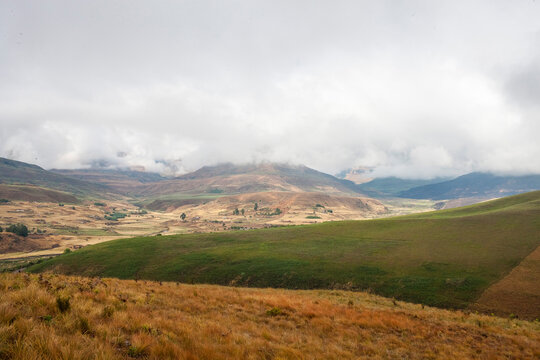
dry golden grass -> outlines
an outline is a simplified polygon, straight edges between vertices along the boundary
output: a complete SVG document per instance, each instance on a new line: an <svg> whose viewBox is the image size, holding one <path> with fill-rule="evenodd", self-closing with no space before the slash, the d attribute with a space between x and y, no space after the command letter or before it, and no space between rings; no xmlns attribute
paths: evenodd
<svg viewBox="0 0 540 360"><path fill-rule="evenodd" d="M73 277L48 274L43 275L9 274L0 274L0 359L94 359L139 358L162 359L342 359L356 358L457 359L539 358L540 354L540 325L536 323L434 309L398 302L367 294L342 291L304 291L232 288L216 286ZM69 309L61 313L57 299L69 299Z"/></svg>

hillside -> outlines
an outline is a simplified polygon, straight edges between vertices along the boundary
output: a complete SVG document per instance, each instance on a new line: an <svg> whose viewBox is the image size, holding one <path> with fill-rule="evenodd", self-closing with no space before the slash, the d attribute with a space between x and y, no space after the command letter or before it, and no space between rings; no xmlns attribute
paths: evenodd
<svg viewBox="0 0 540 360"><path fill-rule="evenodd" d="M330 222L314 225L286 227L249 231L132 238L112 241L93 246L33 266L28 270L35 272L50 270L66 274L175 281L263 287L368 289L385 296L442 307L466 307L475 301L487 287L505 276L540 244L540 192L533 192L466 207L401 217L361 221Z"/></svg>
<svg viewBox="0 0 540 360"><path fill-rule="evenodd" d="M225 196L197 205L184 205L175 210L189 214L190 218L197 217L212 220L225 221L237 209L244 211L244 216L234 218L235 226L243 226L258 220L268 224L298 224L347 219L362 219L382 216L390 212L379 200L348 196L333 196L322 193L312 192L261 192L254 193ZM161 203L154 202L148 205L149 209ZM276 209L280 209L280 213L276 215ZM257 209L253 208L257 203Z"/></svg>
<svg viewBox="0 0 540 360"><path fill-rule="evenodd" d="M251 193L266 191L313 192L323 192L328 194L351 195L359 195L355 185L351 181L339 179L333 176L302 166L272 163L259 163L242 165L224 164L213 166L206 166L194 172L172 179L150 184L140 188L138 195L147 197L179 193L198 194L204 193L217 194L223 193L228 194Z"/></svg>
<svg viewBox="0 0 540 360"><path fill-rule="evenodd" d="M500 176L487 173L470 173L448 181L416 187L400 192L398 196L406 198L444 200L445 199L468 198L474 197L479 198L496 198L540 189L540 175L514 176Z"/></svg>
<svg viewBox="0 0 540 360"><path fill-rule="evenodd" d="M156 173L140 171L128 170L102 169L78 169L74 170L52 169L52 172L89 182L102 185L119 193L126 195L137 194L141 185L165 180L168 179Z"/></svg>
<svg viewBox="0 0 540 360"><path fill-rule="evenodd" d="M4 158L0 158L0 184L13 185L34 185L71 194L78 197L93 196L106 196L111 190L104 186L73 178L45 170L38 166Z"/></svg>
<svg viewBox="0 0 540 360"><path fill-rule="evenodd" d="M467 312L450 312L391 300L364 293L341 291L299 291L268 289L253 289L140 281L43 275L9 274L0 274L0 357L8 359L115 359L138 358L161 359L372 359L395 358L420 359L490 359L505 358L534 359L540 356L540 327L537 323L471 314Z"/></svg>
<svg viewBox="0 0 540 360"><path fill-rule="evenodd" d="M71 203L69 204L80 203L79 199L73 195L63 192L49 189L37 186L15 185L8 185L0 184L0 199L15 200L25 201L42 202Z"/></svg>

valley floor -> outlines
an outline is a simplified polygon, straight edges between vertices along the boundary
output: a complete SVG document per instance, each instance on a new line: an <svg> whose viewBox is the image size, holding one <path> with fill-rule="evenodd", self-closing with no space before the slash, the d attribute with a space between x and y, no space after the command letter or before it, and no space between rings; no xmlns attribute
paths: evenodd
<svg viewBox="0 0 540 360"><path fill-rule="evenodd" d="M162 359L351 359L356 358L379 359L396 358L419 359L538 359L540 355L540 323L531 322L436 309L395 301L364 293L331 290L307 291L256 289L125 280L75 277L48 274L36 275L2 273L0 281L0 358L21 359L114 359L139 358Z"/></svg>

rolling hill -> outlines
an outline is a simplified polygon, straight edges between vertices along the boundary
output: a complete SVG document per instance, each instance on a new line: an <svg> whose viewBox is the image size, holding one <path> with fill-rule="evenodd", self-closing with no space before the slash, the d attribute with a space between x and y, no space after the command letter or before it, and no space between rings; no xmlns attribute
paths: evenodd
<svg viewBox="0 0 540 360"><path fill-rule="evenodd" d="M32 185L63 192L80 197L90 196L103 197L112 191L105 186L77 179L48 171L38 166L4 158L0 158L0 184L11 185ZM34 193L38 190L33 189Z"/></svg>
<svg viewBox="0 0 540 360"><path fill-rule="evenodd" d="M285 227L248 231L131 238L106 242L49 260L28 269L32 272L54 271L66 274L188 282L262 287L309 288L340 288L372 291L384 296L442 307L462 308L471 305L485 289L505 276L528 255L540 245L540 192L532 192L465 207L393 218L361 221L330 222L314 225Z"/></svg>
<svg viewBox="0 0 540 360"><path fill-rule="evenodd" d="M540 189L540 175L514 176L502 176L486 173L470 173L448 181L420 186L408 189L399 193L399 197L418 199L429 199L438 200L477 197L478 198L496 198Z"/></svg>

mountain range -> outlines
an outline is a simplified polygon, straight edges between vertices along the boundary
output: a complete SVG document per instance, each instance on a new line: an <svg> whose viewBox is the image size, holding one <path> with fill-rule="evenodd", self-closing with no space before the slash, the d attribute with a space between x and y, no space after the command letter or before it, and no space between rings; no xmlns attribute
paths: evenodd
<svg viewBox="0 0 540 360"><path fill-rule="evenodd" d="M101 198L113 196L126 196L149 199L168 199L182 193L183 198L205 194L213 196L233 195L263 192L312 192L338 196L385 198L399 198L445 200L466 198L483 199L501 197L540 189L540 175L506 176L486 173L471 173L453 179L437 178L429 180L419 179L403 179L395 177L377 178L359 184L344 178L339 178L304 166L268 162L238 165L229 163L203 167L196 171L176 177L165 177L155 173L139 171L106 169L46 170L38 166L0 157L0 184L11 186L8 191L4 189L4 193L14 192L13 186L31 185L80 197L92 197ZM341 172L340 177L349 177L347 172Z"/></svg>

